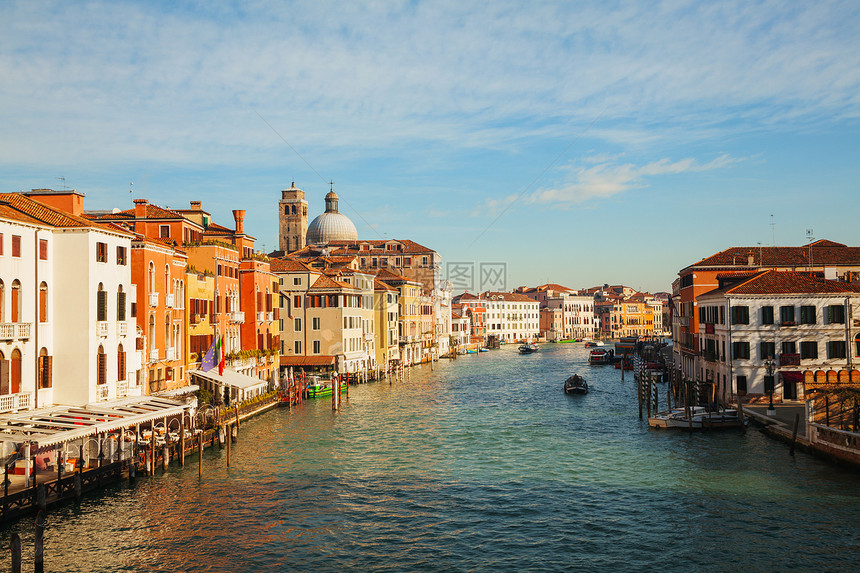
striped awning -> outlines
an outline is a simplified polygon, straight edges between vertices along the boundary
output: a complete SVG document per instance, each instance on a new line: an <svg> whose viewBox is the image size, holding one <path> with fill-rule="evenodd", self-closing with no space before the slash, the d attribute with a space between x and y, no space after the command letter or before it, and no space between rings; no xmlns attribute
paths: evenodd
<svg viewBox="0 0 860 573"><path fill-rule="evenodd" d="M183 402L150 396L111 402L96 403L78 407L61 406L38 410L27 411L0 417L0 441L17 443L34 442L43 447L73 441L92 435L105 433L141 424L145 424L171 416L180 415L191 406Z"/></svg>

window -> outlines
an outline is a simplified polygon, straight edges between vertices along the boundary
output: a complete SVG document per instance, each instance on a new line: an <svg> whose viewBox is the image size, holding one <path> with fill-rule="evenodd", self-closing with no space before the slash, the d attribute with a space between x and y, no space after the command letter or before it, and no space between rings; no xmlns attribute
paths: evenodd
<svg viewBox="0 0 860 573"><path fill-rule="evenodd" d="M52 357L47 354L47 349L43 347L40 351L39 358L38 388L52 388Z"/></svg>
<svg viewBox="0 0 860 573"><path fill-rule="evenodd" d="M775 342L760 342L760 360L770 359L774 358L775 354Z"/></svg>
<svg viewBox="0 0 860 573"><path fill-rule="evenodd" d="M20 321L21 315L21 283L16 279L12 282L11 301L11 322L16 323Z"/></svg>
<svg viewBox="0 0 860 573"><path fill-rule="evenodd" d="M294 353L297 354L301 354L302 352L302 342L300 341L294 341Z"/></svg>
<svg viewBox="0 0 860 573"><path fill-rule="evenodd" d="M320 354L321 350L321 344L319 340L315 340L314 342L313 340L313 353L316 354Z"/></svg>
<svg viewBox="0 0 860 573"><path fill-rule="evenodd" d="M123 290L121 284L117 293L117 321L121 322L126 320L126 294Z"/></svg>
<svg viewBox="0 0 860 573"><path fill-rule="evenodd" d="M800 319L801 324L816 324L816 306L801 306Z"/></svg>
<svg viewBox="0 0 860 573"><path fill-rule="evenodd" d="M12 257L21 257L21 236L17 235L12 235Z"/></svg>
<svg viewBox="0 0 860 573"><path fill-rule="evenodd" d="M781 347L781 352L784 354L796 354L796 343L792 341L788 342L782 342Z"/></svg>
<svg viewBox="0 0 860 573"><path fill-rule="evenodd" d="M773 306L764 306L761 310L761 323L764 325L770 325L774 324L774 310Z"/></svg>
<svg viewBox="0 0 860 573"><path fill-rule="evenodd" d="M748 306L732 306L731 309L731 314L732 324L749 324L749 310Z"/></svg>
<svg viewBox="0 0 860 573"><path fill-rule="evenodd" d="M828 323L833 324L845 324L845 319L844 306L840 305L832 305L827 307L827 317Z"/></svg>
<svg viewBox="0 0 860 573"><path fill-rule="evenodd" d="M117 380L120 381L126 381L126 354L122 345L123 344L119 344L117 352L117 365L118 363Z"/></svg>
<svg viewBox="0 0 860 573"><path fill-rule="evenodd" d="M107 244L102 242L96 242L96 261L103 263L107 261Z"/></svg>
<svg viewBox="0 0 860 573"><path fill-rule="evenodd" d="M780 306L780 323L784 325L795 325L795 306Z"/></svg>
<svg viewBox="0 0 860 573"><path fill-rule="evenodd" d="M117 246L116 260L116 264L124 266L127 265L126 247L122 246Z"/></svg>
<svg viewBox="0 0 860 573"><path fill-rule="evenodd" d="M107 292L103 289L103 285L100 283L98 288L97 297L97 321L107 321Z"/></svg>
<svg viewBox="0 0 860 573"><path fill-rule="evenodd" d="M318 317L313 317L312 320L312 329L315 330L320 330L320 318Z"/></svg>
<svg viewBox="0 0 860 573"><path fill-rule="evenodd" d="M816 359L818 356L818 341L802 341L800 344L800 349L801 359Z"/></svg>
<svg viewBox="0 0 860 573"><path fill-rule="evenodd" d="M295 296L293 301L294 305L294 308L301 308L301 296Z"/></svg>
<svg viewBox="0 0 860 573"><path fill-rule="evenodd" d="M97 362L98 367L97 380L97 384L101 385L106 384L107 380L107 364L106 355L102 346L100 345L98 349Z"/></svg>
<svg viewBox="0 0 860 573"><path fill-rule="evenodd" d="M294 331L297 332L301 332L302 328L302 322L301 318L295 318L294 321Z"/></svg>
<svg viewBox="0 0 860 573"><path fill-rule="evenodd" d="M827 346L827 351L828 359L844 359L846 356L846 349L845 342L840 340L841 341L828 341Z"/></svg>
<svg viewBox="0 0 860 573"><path fill-rule="evenodd" d="M747 376L737 376L737 394L741 395L745 395L747 392Z"/></svg>
<svg viewBox="0 0 860 573"><path fill-rule="evenodd" d="M45 239L39 239L39 260L48 260L48 241Z"/></svg>
<svg viewBox="0 0 860 573"><path fill-rule="evenodd" d="M749 342L732 342L733 354L733 358L738 359L749 359Z"/></svg>
<svg viewBox="0 0 860 573"><path fill-rule="evenodd" d="M39 296L39 322L47 322L47 317L48 289L47 285L44 281L40 283Z"/></svg>
<svg viewBox="0 0 860 573"><path fill-rule="evenodd" d="M4 236L1 232L0 235L0 255L4 254L3 253L3 238Z"/></svg>
<svg viewBox="0 0 860 573"><path fill-rule="evenodd" d="M293 285L296 286L300 286L301 284L301 278L299 277L294 277L293 280Z"/></svg>
<svg viewBox="0 0 860 573"><path fill-rule="evenodd" d="M169 225L160 225L159 228L159 237L162 238L170 238L170 229Z"/></svg>

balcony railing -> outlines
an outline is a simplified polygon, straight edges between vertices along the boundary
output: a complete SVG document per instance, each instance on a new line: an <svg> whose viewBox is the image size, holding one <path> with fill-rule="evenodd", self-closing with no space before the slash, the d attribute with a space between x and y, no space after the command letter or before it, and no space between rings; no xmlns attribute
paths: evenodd
<svg viewBox="0 0 860 573"><path fill-rule="evenodd" d="M230 319L232 322L241 324L245 322L245 313L242 311L230 312Z"/></svg>
<svg viewBox="0 0 860 573"><path fill-rule="evenodd" d="M779 358L779 362L780 366L800 366L800 354L796 353L788 354L790 353L781 353Z"/></svg>
<svg viewBox="0 0 860 573"><path fill-rule="evenodd" d="M159 350L158 348L154 348L150 350L150 362L155 362L159 360Z"/></svg>
<svg viewBox="0 0 860 573"><path fill-rule="evenodd" d="M117 398L122 398L128 396L128 388L129 384L127 380L123 381L117 381Z"/></svg>
<svg viewBox="0 0 860 573"><path fill-rule="evenodd" d="M267 311L265 321L268 322L272 322L274 319L274 312L270 312L272 311L268 312Z"/></svg>
<svg viewBox="0 0 860 573"><path fill-rule="evenodd" d="M259 312L258 310L257 314L257 318L256 316L257 323L263 323L265 320L265 312Z"/></svg>
<svg viewBox="0 0 860 573"><path fill-rule="evenodd" d="M704 350L702 353L702 356L704 360L710 362L714 362L717 360L717 356L715 351Z"/></svg>
<svg viewBox="0 0 860 573"><path fill-rule="evenodd" d="M118 334L119 336L123 336L127 335L128 329L128 323L123 321L124 322L119 322L117 326Z"/></svg>
<svg viewBox="0 0 860 573"><path fill-rule="evenodd" d="M166 306L172 309L175 305L174 306L175 299L175 295L172 293L166 295Z"/></svg>
<svg viewBox="0 0 860 573"><path fill-rule="evenodd" d="M0 340L14 340L29 339L31 335L31 323L2 323L0 326Z"/></svg>
<svg viewBox="0 0 860 573"><path fill-rule="evenodd" d="M8 412L16 410L26 409L31 407L31 393L27 392L23 392L21 393L4 395L0 396L0 413L4 412Z"/></svg>
<svg viewBox="0 0 860 573"><path fill-rule="evenodd" d="M109 387L106 383L101 385L97 385L96 392L96 401L104 401L108 400L109 396Z"/></svg>
<svg viewBox="0 0 860 573"><path fill-rule="evenodd" d="M791 320L793 321L782 321L780 324L781 327L793 327L797 325L796 321Z"/></svg>
<svg viewBox="0 0 860 573"><path fill-rule="evenodd" d="M167 350L167 360L177 360L177 354L178 356L177 348L175 347L169 347Z"/></svg>
<svg viewBox="0 0 860 573"><path fill-rule="evenodd" d="M152 307L157 307L158 305L159 293L157 292L150 292L149 295L149 305Z"/></svg>
<svg viewBox="0 0 860 573"><path fill-rule="evenodd" d="M96 324L96 332L97 336L102 337L108 337L108 321L98 321Z"/></svg>

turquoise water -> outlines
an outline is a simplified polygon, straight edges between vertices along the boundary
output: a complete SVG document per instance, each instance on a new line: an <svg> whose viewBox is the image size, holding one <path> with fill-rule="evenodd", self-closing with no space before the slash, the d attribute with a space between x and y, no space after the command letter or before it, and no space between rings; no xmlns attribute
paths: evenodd
<svg viewBox="0 0 860 573"><path fill-rule="evenodd" d="M716 571L857 570L860 559L860 477L800 453L792 459L786 445L768 439L758 431L694 434L653 431L638 419L633 383L613 368L586 366L582 345L544 345L538 354L521 356L511 347L415 369L403 382L354 385L341 412L332 414L329 400L311 401L295 411L277 410L245 422L233 452L233 466L226 468L226 451L211 450L204 455L204 478L198 480L196 457L188 457L189 466L117 486L50 513L46 538L46 571L234 571L331 570L431 571L445 570L626 571ZM566 396L561 389L563 379L576 370L588 379L592 392L584 396ZM2 531L2 544L14 528L32 553L32 521L28 519Z"/></svg>

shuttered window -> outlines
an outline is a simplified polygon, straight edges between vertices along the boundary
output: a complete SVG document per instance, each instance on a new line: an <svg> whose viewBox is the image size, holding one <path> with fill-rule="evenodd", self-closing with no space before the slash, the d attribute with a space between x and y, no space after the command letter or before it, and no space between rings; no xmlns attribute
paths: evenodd
<svg viewBox="0 0 860 573"><path fill-rule="evenodd" d="M107 321L107 292L103 290L97 291L97 321Z"/></svg>
<svg viewBox="0 0 860 573"><path fill-rule="evenodd" d="M52 388L52 356L39 356L39 388Z"/></svg>
<svg viewBox="0 0 860 573"><path fill-rule="evenodd" d="M117 293L117 321L126 321L126 293L122 291Z"/></svg>
<svg viewBox="0 0 860 573"><path fill-rule="evenodd" d="M45 239L39 239L39 260L48 260L48 241Z"/></svg>
<svg viewBox="0 0 860 573"><path fill-rule="evenodd" d="M126 353L120 345L117 355L118 360L117 362L118 366L117 379L119 381L126 381Z"/></svg>
<svg viewBox="0 0 860 573"><path fill-rule="evenodd" d="M100 351L97 356L98 360L98 377L97 384L101 385L106 384L107 380L107 375L106 371L107 367L107 356L100 347Z"/></svg>

